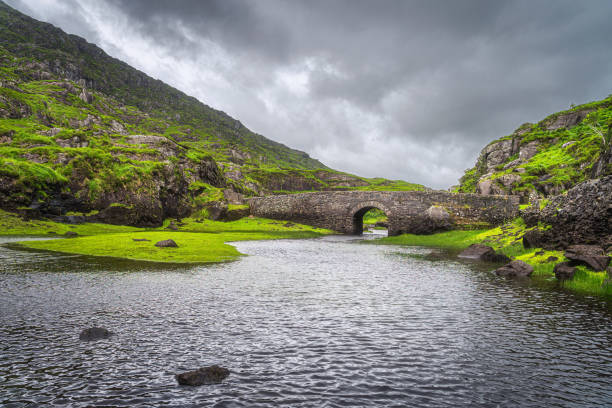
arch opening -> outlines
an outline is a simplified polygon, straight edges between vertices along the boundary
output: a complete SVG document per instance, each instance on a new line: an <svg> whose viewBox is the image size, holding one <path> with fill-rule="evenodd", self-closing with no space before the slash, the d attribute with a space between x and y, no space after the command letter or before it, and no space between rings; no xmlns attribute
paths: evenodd
<svg viewBox="0 0 612 408"><path fill-rule="evenodd" d="M353 235L361 235L365 233L375 235L387 235L389 226L388 215L384 210L376 206L368 205L357 210L353 215Z"/></svg>

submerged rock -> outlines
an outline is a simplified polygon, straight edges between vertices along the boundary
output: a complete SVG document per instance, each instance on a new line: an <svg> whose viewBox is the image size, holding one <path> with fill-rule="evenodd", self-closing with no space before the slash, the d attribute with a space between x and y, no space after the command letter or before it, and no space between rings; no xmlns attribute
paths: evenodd
<svg viewBox="0 0 612 408"><path fill-rule="evenodd" d="M498 276L515 277L527 277L531 275L534 269L531 265L519 260L515 260L494 271Z"/></svg>
<svg viewBox="0 0 612 408"><path fill-rule="evenodd" d="M171 240L173 239L167 239L169 240L164 240L156 242L154 245L157 247L174 247L174 248L178 247L178 246L175 241Z"/></svg>
<svg viewBox="0 0 612 408"><path fill-rule="evenodd" d="M603 249L596 245L571 245L566 249L565 256L567 258L572 262L572 265L582 264L587 266L596 271L604 271L610 262L610 257L605 255Z"/></svg>
<svg viewBox="0 0 612 408"><path fill-rule="evenodd" d="M113 333L108 330L104 328L98 327L92 327L83 330L79 335L79 339L83 341L89 341L105 339L111 337Z"/></svg>
<svg viewBox="0 0 612 408"><path fill-rule="evenodd" d="M457 256L461 258L474 259L481 260L489 262L509 262L510 258L502 254L497 254L493 248L485 245L479 244L472 244Z"/></svg>
<svg viewBox="0 0 612 408"><path fill-rule="evenodd" d="M230 372L228 369L215 365L208 367L203 367L197 370L177 374L175 377L179 385L183 385L196 386L219 383L224 379L229 376Z"/></svg>

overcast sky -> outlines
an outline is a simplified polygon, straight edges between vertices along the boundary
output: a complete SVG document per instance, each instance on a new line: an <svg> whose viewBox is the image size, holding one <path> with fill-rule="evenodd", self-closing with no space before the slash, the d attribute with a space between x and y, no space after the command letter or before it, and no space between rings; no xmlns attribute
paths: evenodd
<svg viewBox="0 0 612 408"><path fill-rule="evenodd" d="M7 0L9 4L32 17L49 22L100 46L108 53L234 117L256 132L297 149L303 150L332 168L370 177L376 176L417 182L441 189L456 183L464 169L472 166L481 148L493 139L509 134L523 122L538 121L550 113L612 94L612 1L538 0L514 1L373 1L181 0Z"/></svg>

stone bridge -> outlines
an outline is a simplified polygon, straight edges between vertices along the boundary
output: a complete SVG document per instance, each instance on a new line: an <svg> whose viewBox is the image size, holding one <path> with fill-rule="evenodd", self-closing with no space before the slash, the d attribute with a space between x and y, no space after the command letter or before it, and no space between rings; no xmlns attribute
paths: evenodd
<svg viewBox="0 0 612 408"><path fill-rule="evenodd" d="M503 196L453 193L437 191L330 191L259 197L248 199L252 215L267 218L290 221L328 229L347 234L361 234L363 227L363 215L372 208L378 208L386 213L389 223L388 231L390 236L405 233L424 234L442 230L479 225L497 225L518 215L519 198L515 196Z"/></svg>

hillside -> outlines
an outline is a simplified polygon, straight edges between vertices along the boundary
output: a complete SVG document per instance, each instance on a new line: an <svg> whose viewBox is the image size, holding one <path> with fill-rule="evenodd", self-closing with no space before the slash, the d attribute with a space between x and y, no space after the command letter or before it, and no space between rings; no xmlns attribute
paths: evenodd
<svg viewBox="0 0 612 408"><path fill-rule="evenodd" d="M573 107L569 110L553 114L535 124L529 123L523 124L510 135L503 137L492 142L482 150L475 166L465 172L456 191L463 192L474 192L482 194L511 194L520 195L524 203L545 197L557 195L588 179L612 174L612 148L610 139L612 134L612 95L606 99Z"/></svg>
<svg viewBox="0 0 612 408"><path fill-rule="evenodd" d="M425 189L421 185L382 179L368 179L332 170L306 154L251 132L238 121L109 56L96 46L50 25L32 19L0 3L0 207L32 217L51 217L61 221L94 221L143 226L158 226L167 217L183 217L194 214L223 217L246 196L290 192L345 189L400 190Z"/></svg>

